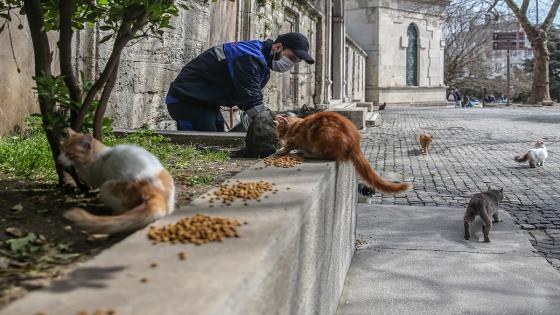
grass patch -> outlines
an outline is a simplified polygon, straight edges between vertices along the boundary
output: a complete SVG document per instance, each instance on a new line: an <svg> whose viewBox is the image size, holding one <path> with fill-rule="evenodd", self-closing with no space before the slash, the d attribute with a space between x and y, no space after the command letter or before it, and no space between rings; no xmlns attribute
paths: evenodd
<svg viewBox="0 0 560 315"><path fill-rule="evenodd" d="M192 175L194 176L190 176L187 180L187 183L192 186L201 185L208 185L213 183L214 179L212 176L208 175Z"/></svg>
<svg viewBox="0 0 560 315"><path fill-rule="evenodd" d="M19 178L29 178L41 180L56 180L56 174L54 162L45 134L36 129L30 129L26 134L3 137L0 137L0 172L8 176Z"/></svg>
<svg viewBox="0 0 560 315"><path fill-rule="evenodd" d="M57 179L53 158L45 135L40 126L33 126L23 134L19 135L0 137L0 173L6 176L17 178L52 181ZM107 134L103 142L110 147L120 144L135 144L146 149L155 155L174 176L181 170L185 169L197 162L226 161L229 157L228 153L222 151L218 152L198 149L194 147L175 144L168 139L160 135L156 135L151 131L146 130L131 134L124 137L117 137L112 134ZM192 179L192 183L205 183L209 180L203 176L197 176L201 178Z"/></svg>

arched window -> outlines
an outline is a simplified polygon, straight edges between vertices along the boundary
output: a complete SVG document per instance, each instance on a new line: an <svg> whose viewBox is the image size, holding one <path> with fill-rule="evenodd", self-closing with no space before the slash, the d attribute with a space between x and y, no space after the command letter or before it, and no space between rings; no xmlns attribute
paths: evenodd
<svg viewBox="0 0 560 315"><path fill-rule="evenodd" d="M406 82L407 86L418 86L418 32L416 27L414 24L410 24L407 31L408 39L408 46L406 50Z"/></svg>

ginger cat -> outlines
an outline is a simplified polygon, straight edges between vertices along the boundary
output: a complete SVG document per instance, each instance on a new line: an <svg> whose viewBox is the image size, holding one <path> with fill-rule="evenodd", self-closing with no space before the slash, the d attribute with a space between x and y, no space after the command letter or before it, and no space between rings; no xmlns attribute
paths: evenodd
<svg viewBox="0 0 560 315"><path fill-rule="evenodd" d="M421 134L419 137L419 141L421 145L421 148L422 152L424 155L429 154L429 147L432 141L433 136L430 134Z"/></svg>
<svg viewBox="0 0 560 315"><path fill-rule="evenodd" d="M61 153L58 160L67 167L73 166L81 179L93 188L100 188L100 199L118 215L112 216L98 216L91 214L84 209L76 208L67 211L63 216L71 221L78 227L90 233L111 234L136 230L157 219L173 212L175 204L175 189L173 179L155 156L143 148L133 145L118 145L111 148L104 145L91 135L78 133L67 127L66 137L61 143Z"/></svg>
<svg viewBox="0 0 560 315"><path fill-rule="evenodd" d="M513 159L518 162L522 162L529 161L530 168L533 168L543 166L544 162L548 156L547 150L543 140L539 139L535 144L534 148L530 150L522 156L517 156Z"/></svg>
<svg viewBox="0 0 560 315"><path fill-rule="evenodd" d="M412 183L393 183L383 180L375 171L365 157L360 147L361 136L353 123L341 115L333 112L320 112L308 116L304 118L276 116L277 132L284 145L285 146L276 152L280 155L284 155L295 149L302 150L306 157L331 159L340 162L350 161L354 166L357 172L369 186L383 193L392 194L405 192L412 189Z"/></svg>

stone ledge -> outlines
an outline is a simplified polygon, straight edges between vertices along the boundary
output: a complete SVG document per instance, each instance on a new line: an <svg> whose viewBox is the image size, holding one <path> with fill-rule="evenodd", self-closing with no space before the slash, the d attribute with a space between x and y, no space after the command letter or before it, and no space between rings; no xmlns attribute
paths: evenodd
<svg viewBox="0 0 560 315"><path fill-rule="evenodd" d="M386 108L397 107L454 107L454 103L452 102L445 101L437 102L422 102L418 101L420 102L386 102Z"/></svg>
<svg viewBox="0 0 560 315"><path fill-rule="evenodd" d="M154 131L154 134L164 136L172 140L172 142L179 144L201 144L213 146L244 146L246 133L244 132L209 132L187 131L171 131L161 130L159 131ZM135 132L141 131L141 129L126 129L114 128L113 131L115 135L123 135Z"/></svg>
<svg viewBox="0 0 560 315"><path fill-rule="evenodd" d="M334 314L342 291L345 277L355 250L356 202L356 175L351 165L324 161L312 161L289 169L275 168L262 168L263 161L236 176L231 180L252 181L262 180L274 182L281 193L267 195L261 202L251 201L246 208L239 202L225 208L207 208L208 192L205 199L199 198L189 205L179 209L172 215L153 224L159 227L173 222L182 217L201 214L224 216L249 222L238 229L241 237L201 246L189 245L152 245L146 238L147 228L137 232L89 261L80 265L68 278L42 290L33 292L9 305L1 311L2 315L43 313L62 315L74 315L80 310L115 309L118 315L156 314ZM188 256L186 261L179 260L177 254L184 250ZM152 262L158 262L158 268L149 268ZM149 280L145 283L139 281L144 277Z"/></svg>
<svg viewBox="0 0 560 315"><path fill-rule="evenodd" d="M369 127L377 127L381 125L381 116L379 112L369 112L371 113L367 113L366 120L366 126Z"/></svg>

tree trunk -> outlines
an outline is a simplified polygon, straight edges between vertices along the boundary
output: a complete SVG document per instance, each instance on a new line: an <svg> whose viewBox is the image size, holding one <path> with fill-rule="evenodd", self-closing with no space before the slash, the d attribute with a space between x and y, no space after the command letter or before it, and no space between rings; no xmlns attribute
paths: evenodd
<svg viewBox="0 0 560 315"><path fill-rule="evenodd" d="M96 110L94 120L94 137L100 141L103 141L103 121L109 99L111 93L115 85L117 79L119 64L119 60L117 60L112 73L106 83L99 101L98 107Z"/></svg>
<svg viewBox="0 0 560 315"><path fill-rule="evenodd" d="M40 0L25 0L24 6L33 44L34 59L35 65L35 76L39 76L43 75L52 76L51 66L52 64L52 53L50 50L49 42L45 28L42 9ZM58 184L61 186L71 186L75 187L78 182L72 180L72 177L65 173L64 167L59 163L58 158L60 151L58 139L59 130L48 128L49 123L46 118L48 113L54 110L55 103L40 96L38 98L40 109L42 116L43 126L52 154L58 178Z"/></svg>
<svg viewBox="0 0 560 315"><path fill-rule="evenodd" d="M531 95L528 100L529 103L548 103L552 101L550 96L549 83L549 66L550 54L548 50L546 38L541 38L533 43L532 41L534 54L533 65L533 78Z"/></svg>

